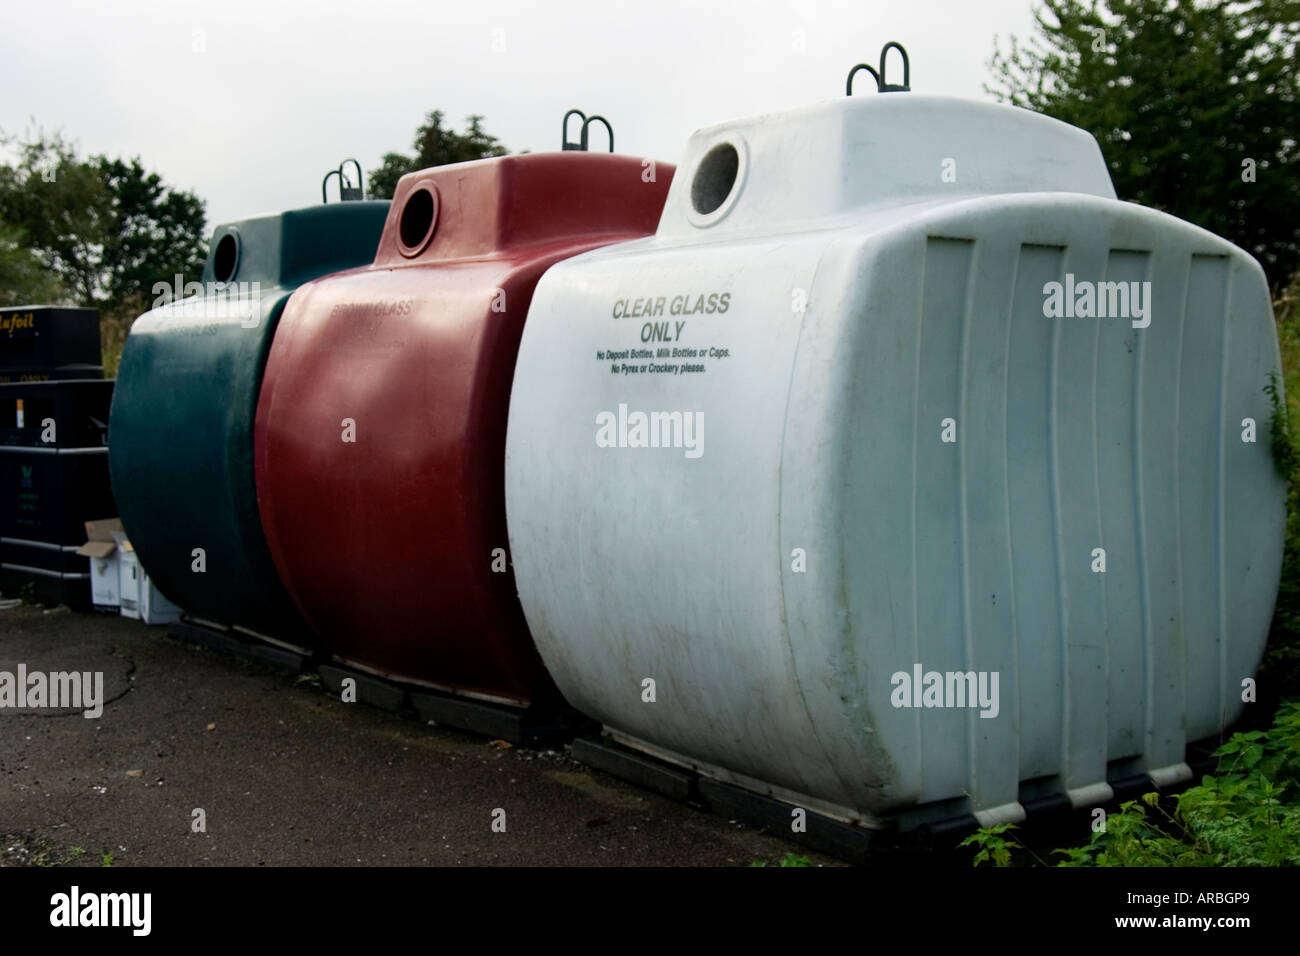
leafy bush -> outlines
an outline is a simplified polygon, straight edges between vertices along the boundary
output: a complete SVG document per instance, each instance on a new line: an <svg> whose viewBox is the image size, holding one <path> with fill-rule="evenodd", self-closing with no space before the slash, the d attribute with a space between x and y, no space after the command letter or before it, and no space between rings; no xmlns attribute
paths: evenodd
<svg viewBox="0 0 1300 956"><path fill-rule="evenodd" d="M1220 760L1217 772L1173 799L1173 812L1166 809L1158 792L1145 793L1140 801L1127 801L1107 818L1104 830L1096 831L1084 846L1053 851L1064 857L1059 866L1269 866L1300 865L1300 699L1283 702L1269 731L1236 733L1214 753ZM1009 834L1015 825L1005 824L977 831L959 845L979 847L972 864L1011 865L1013 850L1025 846Z"/></svg>
<svg viewBox="0 0 1300 956"><path fill-rule="evenodd" d="M990 862L999 867L1010 865L1012 848L1017 846L1023 848L1022 844L1013 837L1004 836L1008 831L1016 828L1015 824L1006 823L981 829L965 838L959 846L967 846L974 845L980 847L973 861L974 867L986 862Z"/></svg>

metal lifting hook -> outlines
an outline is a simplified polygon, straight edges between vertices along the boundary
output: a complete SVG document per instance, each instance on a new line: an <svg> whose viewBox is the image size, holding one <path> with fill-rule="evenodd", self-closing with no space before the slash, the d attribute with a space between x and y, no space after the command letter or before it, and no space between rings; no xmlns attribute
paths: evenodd
<svg viewBox="0 0 1300 956"><path fill-rule="evenodd" d="M364 199L364 184L362 167L356 159L350 158L340 163L338 169L329 171L322 180L322 203L327 203L327 185L332 176L338 176L340 201L358 201ZM353 187L343 169L350 163L355 167L357 175L357 185Z"/></svg>
<svg viewBox="0 0 1300 956"><path fill-rule="evenodd" d="M876 82L878 92L901 92L910 91L910 64L907 52L901 44L895 41L890 41L884 45L881 52L878 71L865 63L856 64L851 70L846 81L845 96L851 96L854 78L858 71L864 70L870 74ZM885 82L887 54L891 48L898 50L902 57L904 74L902 84L890 84Z"/></svg>
<svg viewBox="0 0 1300 956"><path fill-rule="evenodd" d="M601 115L595 115L588 117L581 110L571 109L566 112L562 121L562 150L574 150L587 151L589 146L589 128L592 123L599 122L605 126L609 136L609 152L614 153L614 136L611 123ZM582 121L579 140L575 142L569 140L567 133L569 118L574 115L580 117Z"/></svg>

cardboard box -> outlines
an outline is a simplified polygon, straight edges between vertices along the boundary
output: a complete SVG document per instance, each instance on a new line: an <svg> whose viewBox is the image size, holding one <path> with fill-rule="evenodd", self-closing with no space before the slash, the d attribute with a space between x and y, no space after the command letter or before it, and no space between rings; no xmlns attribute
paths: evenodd
<svg viewBox="0 0 1300 956"><path fill-rule="evenodd" d="M165 624L179 619L182 613L181 608L171 602L158 590L142 567L140 565L140 586L139 609L140 619L148 625Z"/></svg>
<svg viewBox="0 0 1300 956"><path fill-rule="evenodd" d="M92 602L97 609L116 609L120 607L121 590L120 573L120 553L113 533L122 533L122 525L118 518L85 521L87 541L75 552L89 559Z"/></svg>
<svg viewBox="0 0 1300 956"><path fill-rule="evenodd" d="M114 532L113 536L117 544L119 559L120 612L122 616L139 620L139 564L133 549L124 532Z"/></svg>
<svg viewBox="0 0 1300 956"><path fill-rule="evenodd" d="M119 554L120 610L122 616L140 620L146 624L165 624L178 619L183 611L160 593L140 563L128 537L122 531L114 531L113 535Z"/></svg>

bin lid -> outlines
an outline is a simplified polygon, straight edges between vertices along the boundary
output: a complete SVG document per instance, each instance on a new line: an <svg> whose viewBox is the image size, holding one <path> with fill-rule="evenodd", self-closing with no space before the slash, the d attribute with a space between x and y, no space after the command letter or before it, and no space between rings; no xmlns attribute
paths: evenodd
<svg viewBox="0 0 1300 956"><path fill-rule="evenodd" d="M257 283L262 286L290 288L321 275L350 268L373 257L389 203L381 200L362 200L308 207L219 225L214 232L203 275L205 289L212 283Z"/></svg>
<svg viewBox="0 0 1300 956"><path fill-rule="evenodd" d="M910 94L846 97L784 112L738 120L699 130L691 137L671 188L657 235L701 235L704 229L786 229L794 222L846 213L865 207L1011 193L1074 192L1110 199L1117 198L1100 148L1090 133L1042 114L1015 107L951 98Z"/></svg>
<svg viewBox="0 0 1300 956"><path fill-rule="evenodd" d="M512 255L512 250L565 242L575 237L647 235L661 219L664 182L674 177L674 166L630 156L572 151L495 157L429 168L405 174L397 184L389 216L375 256L374 269ZM642 190L617 188L620 183L647 184Z"/></svg>

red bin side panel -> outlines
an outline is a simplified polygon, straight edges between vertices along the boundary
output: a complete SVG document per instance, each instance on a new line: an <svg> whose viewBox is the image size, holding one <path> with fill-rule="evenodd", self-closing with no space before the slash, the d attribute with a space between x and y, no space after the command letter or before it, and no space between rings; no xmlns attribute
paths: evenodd
<svg viewBox="0 0 1300 956"><path fill-rule="evenodd" d="M528 633L509 564L504 499L504 433L517 348L534 286L549 265L581 252L655 231L673 170L659 164L650 183L647 165L631 157L570 152L491 159L422 171L401 179L373 266L328 277L299 287L287 304L269 355L257 412L255 448L259 508L274 561L294 601L335 656L392 676L524 702L553 689ZM432 237L426 240L421 206L433 208Z"/></svg>

